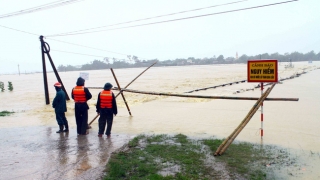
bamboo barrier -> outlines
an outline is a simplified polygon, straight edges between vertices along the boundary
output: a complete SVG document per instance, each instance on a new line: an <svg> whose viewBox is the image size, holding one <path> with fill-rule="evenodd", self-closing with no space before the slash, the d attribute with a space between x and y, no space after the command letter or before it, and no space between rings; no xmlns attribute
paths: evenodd
<svg viewBox="0 0 320 180"><path fill-rule="evenodd" d="M88 125L90 126L95 120L99 115L98 113L94 118Z"/></svg>
<svg viewBox="0 0 320 180"><path fill-rule="evenodd" d="M158 62L159 61L155 61L155 62L142 72L134 79L124 88L126 88L131 84L139 77L146 71ZM98 113L94 118L89 124L90 125L92 124L99 115ZM88 87L86 88L97 89L103 89L103 87ZM119 90L119 88L112 88L112 90ZM116 98L120 93L120 92L115 96Z"/></svg>
<svg viewBox="0 0 320 180"><path fill-rule="evenodd" d="M121 90L120 84L119 84L117 79L112 68L110 68L111 71L117 84L118 88L120 91L120 93L124 101L130 116L131 116L131 112L128 105L126 100Z"/></svg>
<svg viewBox="0 0 320 180"><path fill-rule="evenodd" d="M186 93L191 93L197 91L205 90L219 87L223 87L227 85L238 84L238 83L242 83L246 82L246 80L243 80L239 81L228 83L215 86L209 87L198 89L193 90L185 92Z"/></svg>
<svg viewBox="0 0 320 180"><path fill-rule="evenodd" d="M228 137L228 138L224 140L220 146L219 146L214 155L214 156L218 155L220 151L224 146L228 140L232 138L232 137L235 133L237 131L233 131ZM251 108L251 109L246 116L238 126L236 129L240 128L241 124L243 124L252 112L253 112L254 108ZM258 106L259 102L259 100L258 100L253 107L254 107Z"/></svg>
<svg viewBox="0 0 320 180"><path fill-rule="evenodd" d="M173 93L161 93L157 92L143 91L127 89L122 89L121 91L129 92L133 93L146 94L152 95L169 96L183 97L192 98L197 98L214 99L222 99L239 100L257 100L260 98L252 97L238 97L220 96L213 96L195 95L175 94ZM300 99L298 98L267 98L264 100L273 101L297 101Z"/></svg>
<svg viewBox="0 0 320 180"><path fill-rule="evenodd" d="M260 106L266 98L268 96L275 85L275 82L271 87L267 89L267 90L259 99L251 109L244 119L243 120L235 130L231 133L227 139L225 139L223 143L219 146L214 155L214 156L218 155L222 155L234 140L247 124L251 119Z"/></svg>
<svg viewBox="0 0 320 180"><path fill-rule="evenodd" d="M128 84L126 84L128 85L124 87L124 89L131 85L135 80L139 77L146 71L158 62L157 60L156 62L155 62L142 72L134 79ZM115 96L117 97L121 92L120 92Z"/></svg>

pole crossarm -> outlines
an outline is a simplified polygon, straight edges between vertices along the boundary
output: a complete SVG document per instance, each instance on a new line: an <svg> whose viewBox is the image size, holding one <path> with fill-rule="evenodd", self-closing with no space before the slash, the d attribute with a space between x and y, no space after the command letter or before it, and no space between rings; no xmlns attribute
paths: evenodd
<svg viewBox="0 0 320 180"><path fill-rule="evenodd" d="M215 99L219 99L238 100L257 100L260 98L256 97L239 97L221 96L213 96L195 95L189 95L181 94L167 93L157 92L143 91L128 89L121 89L121 91L129 92L133 93L146 94L152 95L169 96L183 97L192 98L196 98ZM298 98L266 98L265 101L297 101L300 99Z"/></svg>

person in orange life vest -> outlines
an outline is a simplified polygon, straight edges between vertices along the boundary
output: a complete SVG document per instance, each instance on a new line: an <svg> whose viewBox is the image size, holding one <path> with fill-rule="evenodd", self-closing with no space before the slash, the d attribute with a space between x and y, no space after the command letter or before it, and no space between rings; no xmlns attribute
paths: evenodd
<svg viewBox="0 0 320 180"><path fill-rule="evenodd" d="M65 116L65 112L67 112L66 103L66 97L65 92L61 90L62 85L58 82L54 84L54 86L57 92L55 97L53 100L52 107L55 109L56 119L59 126L59 130L55 133L69 132L68 123L68 122ZM65 126L65 128L63 131L63 127Z"/></svg>
<svg viewBox="0 0 320 180"><path fill-rule="evenodd" d="M88 127L88 111L89 107L87 103L88 100L92 98L92 96L88 89L89 88L84 87L85 80L83 78L79 77L77 80L76 85L72 90L71 95L72 95L72 99L74 99L75 103L75 116L77 127L77 131L78 135L87 135L88 133L87 129Z"/></svg>
<svg viewBox="0 0 320 180"><path fill-rule="evenodd" d="M99 120L99 126L98 137L102 137L103 133L104 134L106 123L107 125L106 134L109 139L111 135L111 131L113 120L113 115L116 116L117 114L117 108L116 99L114 94L111 90L112 86L112 84L108 83L106 83L104 87L104 90L99 93L96 106L96 112L100 115Z"/></svg>

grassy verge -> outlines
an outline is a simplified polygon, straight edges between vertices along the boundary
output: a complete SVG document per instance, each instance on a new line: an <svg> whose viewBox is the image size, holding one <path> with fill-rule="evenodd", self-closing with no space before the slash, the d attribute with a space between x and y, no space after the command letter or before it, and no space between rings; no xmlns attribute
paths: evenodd
<svg viewBox="0 0 320 180"><path fill-rule="evenodd" d="M276 179L277 177L269 167L271 163L280 165L274 168L283 167L284 164L292 163L293 160L289 158L288 153L284 150L280 150L271 146L263 146L246 143L233 143L222 156L213 157L212 155L222 142L222 140L214 139L208 139L200 140L188 139L186 135L179 134L174 136L162 135L139 135L129 142L128 145L113 153L106 167L106 172L105 180L126 179L170 180L173 179L185 180L194 179Z"/></svg>
<svg viewBox="0 0 320 180"><path fill-rule="evenodd" d="M7 116L15 112L3 111L1 111L0 114L0 116Z"/></svg>

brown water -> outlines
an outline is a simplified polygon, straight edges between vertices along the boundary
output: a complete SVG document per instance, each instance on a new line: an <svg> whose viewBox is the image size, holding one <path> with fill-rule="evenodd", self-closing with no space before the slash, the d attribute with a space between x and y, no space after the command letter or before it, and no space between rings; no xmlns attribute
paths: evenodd
<svg viewBox="0 0 320 180"><path fill-rule="evenodd" d="M98 139L97 134L97 119L93 124L89 136L77 136L73 104L72 100L67 102L68 110L66 114L71 130L68 134L56 134L57 125L53 108L49 105L45 105L43 78L42 74L37 74L5 75L0 75L0 81L4 82L7 87L8 80L13 83L14 91L0 92L0 111L6 110L18 112L10 116L0 118L0 137L1 141L0 152L1 159L0 166L0 179L18 179L22 177L29 179L60 179L64 177L68 179L94 179L99 178L111 152L120 147L135 135L143 133L170 134L182 133L191 137L205 138L210 137L225 138L235 129L247 114L256 101L245 100L213 100L203 99L159 96L136 94L125 92L125 96L133 116L129 115L121 96L117 98L119 112L114 121L111 139ZM296 62L293 68L286 68L284 63L279 65L279 78L286 78L305 71L307 73L276 85L268 97L277 98L299 98L298 102L286 101L265 101L263 110L264 118L263 126L264 136L261 141L260 131L261 123L259 110L239 135L236 140L278 145L289 150L292 155L301 157L305 167L300 168L295 176L284 176L285 179L318 179L320 175L316 170L320 167L319 162L320 143L319 133L320 101L318 97L320 90L320 62ZM145 91L168 92L181 94L188 91L237 81L246 80L246 64L240 65L217 65L166 67L152 67L127 88ZM245 97L259 97L261 93L260 88L253 88L259 83L249 83L245 82L203 91L198 91L190 94L199 95ZM102 87L108 81L117 87L110 70L88 71L90 79L86 81L86 87ZM114 69L121 87L125 86L146 68L135 68L133 69ZM69 95L80 72L61 72L60 75ZM94 97L89 102L89 122L96 115L95 108L96 99L100 89L89 89ZM49 93L51 102L55 95L53 84L57 81L53 72L48 74Z"/></svg>

